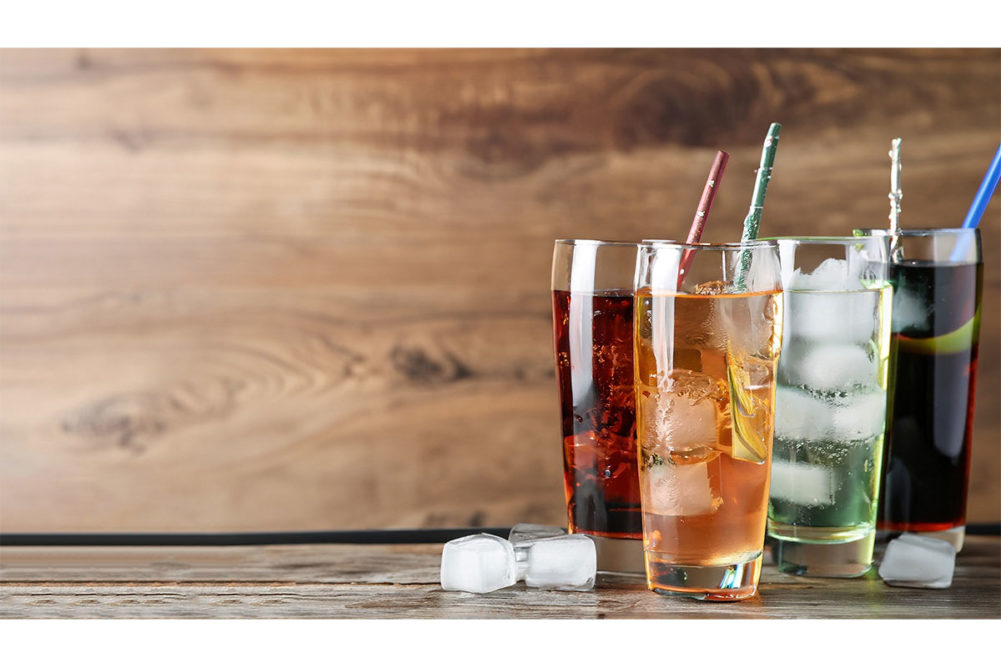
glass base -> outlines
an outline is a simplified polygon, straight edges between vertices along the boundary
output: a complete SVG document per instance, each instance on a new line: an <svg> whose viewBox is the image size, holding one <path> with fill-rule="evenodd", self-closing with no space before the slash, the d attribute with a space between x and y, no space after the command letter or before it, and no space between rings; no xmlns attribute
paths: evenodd
<svg viewBox="0 0 1001 667"><path fill-rule="evenodd" d="M645 570L642 539L628 539L612 538L588 535L595 544L597 563L597 571L606 573L632 575L645 575Z"/></svg>
<svg viewBox="0 0 1001 667"><path fill-rule="evenodd" d="M852 578L862 576L871 569L876 532L872 531L857 540L838 542L814 542L794 541L775 536L773 554L775 564L780 572L804 576L843 578Z"/></svg>
<svg viewBox="0 0 1001 667"><path fill-rule="evenodd" d="M709 601L736 601L752 597L756 594L762 563L762 557L760 552L756 557L744 562L731 565L711 566L677 565L661 561L656 553L648 552L646 556L647 562L647 578L648 588L660 594L671 596L680 596Z"/></svg>
<svg viewBox="0 0 1001 667"><path fill-rule="evenodd" d="M956 549L957 553L961 551L965 540L965 524L948 529L931 531L906 531L921 536L929 537L942 540L948 542ZM881 543L886 543L902 534L904 531L894 530L880 530L878 533L878 541Z"/></svg>
<svg viewBox="0 0 1001 667"><path fill-rule="evenodd" d="M961 525L947 530L939 531L919 531L915 533L918 535L940 539L950 543L956 549L957 553L961 551L965 540L965 525Z"/></svg>

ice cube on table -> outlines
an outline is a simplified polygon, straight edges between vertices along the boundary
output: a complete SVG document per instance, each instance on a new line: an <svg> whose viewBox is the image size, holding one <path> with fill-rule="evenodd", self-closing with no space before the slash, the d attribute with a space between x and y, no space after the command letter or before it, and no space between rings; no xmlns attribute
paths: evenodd
<svg viewBox="0 0 1001 667"><path fill-rule="evenodd" d="M497 536L481 533L460 538L447 542L443 548L440 572L441 586L446 590L479 593L487 593L513 585L517 580L515 553L512 543Z"/></svg>
<svg viewBox="0 0 1001 667"><path fill-rule="evenodd" d="M877 364L866 349L858 345L831 343L797 344L794 340L783 350L779 370L780 379L786 384L807 387L814 390L826 392L847 389L857 386L875 386L879 378Z"/></svg>
<svg viewBox="0 0 1001 667"><path fill-rule="evenodd" d="M561 536L565 536L567 532L565 528L537 524L519 523L512 527L508 539L515 545L516 572L518 579L524 579L528 566L528 549L522 547L537 540Z"/></svg>
<svg viewBox="0 0 1001 667"><path fill-rule="evenodd" d="M516 545L520 542L562 536L567 534L567 530L561 527L527 523L518 523L513 526L508 537L509 541Z"/></svg>
<svg viewBox="0 0 1001 667"><path fill-rule="evenodd" d="M817 507L834 504L835 486L833 471L825 466L796 462L781 461L773 458L771 472L770 497L801 505Z"/></svg>
<svg viewBox="0 0 1001 667"><path fill-rule="evenodd" d="M593 541L586 535L575 534L540 539L525 543L528 552L527 565L524 577L526 586L564 590L588 590L593 588L596 571L596 549Z"/></svg>
<svg viewBox="0 0 1001 667"><path fill-rule="evenodd" d="M956 549L946 541L905 533L889 542L878 570L879 576L889 585L893 586L923 588L948 588L951 584L955 566Z"/></svg>
<svg viewBox="0 0 1001 667"><path fill-rule="evenodd" d="M641 483L645 485L645 498L650 501L644 504L644 512L669 516L693 516L710 514L716 511L723 500L713 494L709 479L708 465L704 462L692 464L676 465L665 462L651 467L640 475Z"/></svg>

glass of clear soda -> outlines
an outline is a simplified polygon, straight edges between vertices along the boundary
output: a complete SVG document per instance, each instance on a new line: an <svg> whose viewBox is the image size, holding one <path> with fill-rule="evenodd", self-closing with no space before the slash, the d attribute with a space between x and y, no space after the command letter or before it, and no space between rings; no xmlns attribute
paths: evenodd
<svg viewBox="0 0 1001 667"><path fill-rule="evenodd" d="M805 237L777 239L781 261L785 309L782 351L778 368L774 445L769 496L768 533L773 540L774 559L779 571L800 575L830 577L857 577L867 572L872 564L887 407L892 291L887 274L888 243L885 237Z"/></svg>

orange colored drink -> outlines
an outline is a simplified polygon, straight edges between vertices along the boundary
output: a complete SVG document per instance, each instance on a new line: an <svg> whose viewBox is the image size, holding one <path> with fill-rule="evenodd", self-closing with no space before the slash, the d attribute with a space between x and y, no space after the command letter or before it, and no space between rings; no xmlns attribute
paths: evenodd
<svg viewBox="0 0 1001 667"><path fill-rule="evenodd" d="M766 526L774 413L775 373L781 339L782 291L735 292L721 282L698 286L696 294L658 292L649 288L636 291L635 357L637 424L644 545L649 588L659 592L683 594L709 600L735 600L755 594Z"/></svg>

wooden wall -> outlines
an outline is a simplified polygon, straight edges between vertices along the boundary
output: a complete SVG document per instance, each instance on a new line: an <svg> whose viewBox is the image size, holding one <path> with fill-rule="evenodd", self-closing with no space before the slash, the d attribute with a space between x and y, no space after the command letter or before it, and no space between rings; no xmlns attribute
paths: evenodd
<svg viewBox="0 0 1001 667"><path fill-rule="evenodd" d="M773 119L785 124L761 233L835 234L886 223L890 138L903 136L903 225L958 226L1001 136L1001 50L532 51L10 50L0 52L0 505L3 531L270 530L485 525L564 521L548 284L553 239L563 237L631 238L684 236L715 149L733 154L706 239L736 240L749 198L762 137ZM999 196L983 220L986 290L969 520L1001 520L999 373L1001 270Z"/></svg>

